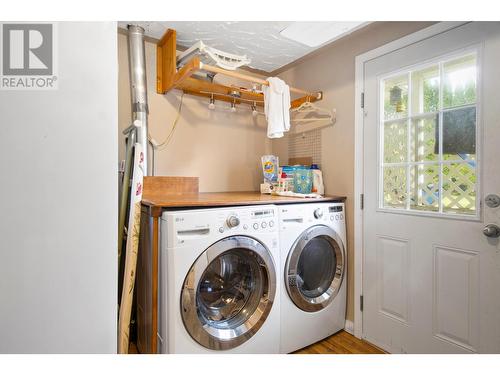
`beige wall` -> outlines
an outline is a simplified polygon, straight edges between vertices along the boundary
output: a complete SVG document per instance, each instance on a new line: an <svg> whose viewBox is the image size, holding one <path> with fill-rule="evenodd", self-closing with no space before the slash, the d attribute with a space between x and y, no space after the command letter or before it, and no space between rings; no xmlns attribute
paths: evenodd
<svg viewBox="0 0 500 375"><path fill-rule="evenodd" d="M270 152L271 145L266 136L266 125L263 117L253 118L246 105L242 105L236 114L228 112L229 104L218 101L216 110L212 111L208 109L206 99L185 95L180 118L171 141L165 150L156 153L155 162L155 175L198 176L200 180L200 191L235 191L258 190L262 175L259 164L260 156ZM176 116L180 98L180 92L175 90L165 95L160 95L155 92L156 72L156 45L146 41L146 60L149 109L149 133L158 143L166 139ZM131 114L127 36L118 33L119 77L119 160L124 159L124 137L121 132L131 123Z"/></svg>
<svg viewBox="0 0 500 375"><path fill-rule="evenodd" d="M338 41L280 74L283 79L292 86L314 90L318 89L324 91L324 100L317 104L326 108L337 108L337 123L332 127L322 130L322 166L326 193L347 196L348 270L348 305L347 318L353 321L354 313L353 249L354 237L353 205L354 181L354 136L355 56L363 53L418 30L431 25L431 22L378 22L345 38ZM273 152L279 156L281 160L288 160L288 145L286 137L280 140L272 141L273 147Z"/></svg>

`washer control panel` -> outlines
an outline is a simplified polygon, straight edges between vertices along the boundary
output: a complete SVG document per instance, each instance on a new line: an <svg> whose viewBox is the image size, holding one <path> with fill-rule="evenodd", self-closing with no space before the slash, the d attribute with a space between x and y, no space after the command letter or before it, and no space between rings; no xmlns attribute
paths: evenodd
<svg viewBox="0 0 500 375"><path fill-rule="evenodd" d="M276 231L277 213L275 208L269 208L267 207L262 209L258 208L247 209L243 208L239 210L232 211L220 212L218 216L219 221L218 230L221 233L225 233L229 234L237 232L239 233L272 232Z"/></svg>
<svg viewBox="0 0 500 375"><path fill-rule="evenodd" d="M168 247L195 242L203 238L204 242L206 238L215 239L235 235L246 235L261 238L257 235L271 234L275 238L271 241L269 246L276 247L278 242L278 210L275 206L267 205L261 206L247 206L227 208L213 208L197 210L164 211L161 218L162 224L162 233L171 233L166 238Z"/></svg>

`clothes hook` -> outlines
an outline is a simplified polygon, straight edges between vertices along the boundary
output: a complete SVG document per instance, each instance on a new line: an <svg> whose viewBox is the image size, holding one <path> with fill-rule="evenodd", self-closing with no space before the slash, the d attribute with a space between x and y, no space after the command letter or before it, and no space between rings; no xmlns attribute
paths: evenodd
<svg viewBox="0 0 500 375"><path fill-rule="evenodd" d="M254 100L252 107L251 106L252 110L252 116L255 117L258 115L257 106L255 101Z"/></svg>
<svg viewBox="0 0 500 375"><path fill-rule="evenodd" d="M214 94L212 93L211 95L210 102L208 106L209 109L211 110L215 109L215 103Z"/></svg>

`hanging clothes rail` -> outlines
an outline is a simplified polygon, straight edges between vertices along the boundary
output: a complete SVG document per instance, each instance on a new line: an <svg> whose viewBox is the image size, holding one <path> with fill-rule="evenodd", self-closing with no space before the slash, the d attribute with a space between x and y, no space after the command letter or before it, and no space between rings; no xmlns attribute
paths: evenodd
<svg viewBox="0 0 500 375"><path fill-rule="evenodd" d="M194 77L194 74L201 71L216 74L220 74L255 84L264 85L269 86L269 81L233 70L228 70L202 62L198 56L194 56L179 69L177 69L176 55L177 51L175 30L169 29L157 44L157 93L164 94L172 89L178 89L183 90L186 94L209 97L214 94L220 94L219 100L231 102L240 99L244 102L255 102L259 105L263 105L263 94L260 92L256 92L251 89L224 85ZM323 95L322 92L312 92L294 87L290 87L291 93L302 95L302 96L291 101L291 107L295 108L306 102L313 102L322 99Z"/></svg>
<svg viewBox="0 0 500 375"><path fill-rule="evenodd" d="M235 78L258 84L263 85L269 86L269 81L252 76L240 73L236 71L228 71L224 69L206 64L200 62L199 66L200 70L208 71L213 73L226 75ZM291 92L307 96L314 99L319 100L323 97L321 92L312 93L298 88L290 87Z"/></svg>

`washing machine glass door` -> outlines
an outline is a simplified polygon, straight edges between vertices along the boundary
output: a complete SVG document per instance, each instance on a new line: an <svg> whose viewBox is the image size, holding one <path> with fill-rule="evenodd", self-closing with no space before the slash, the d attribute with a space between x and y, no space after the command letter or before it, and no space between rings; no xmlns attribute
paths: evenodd
<svg viewBox="0 0 500 375"><path fill-rule="evenodd" d="M336 296L343 280L345 261L343 242L334 230L324 225L318 225L310 228L301 234L290 250L285 267L285 282L289 296L298 308L308 312L318 311L326 307Z"/></svg>
<svg viewBox="0 0 500 375"><path fill-rule="evenodd" d="M276 288L276 276L274 264L271 254L265 246L253 238L242 236L232 236L219 241L208 248L194 263L185 279L183 286L181 300L181 314L185 327L193 339L205 347L215 350L227 350L240 345L251 338L260 328L268 316L274 301Z"/></svg>

